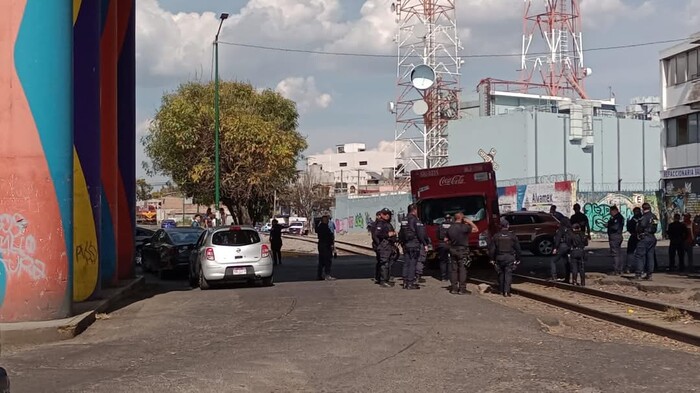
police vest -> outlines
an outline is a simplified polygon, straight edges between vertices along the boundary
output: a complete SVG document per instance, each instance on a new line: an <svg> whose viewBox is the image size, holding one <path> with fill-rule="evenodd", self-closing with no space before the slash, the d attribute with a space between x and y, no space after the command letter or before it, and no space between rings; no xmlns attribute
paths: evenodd
<svg viewBox="0 0 700 393"><path fill-rule="evenodd" d="M493 241L494 241L497 251L499 255L510 255L514 254L515 250L514 245L514 239L507 233L497 233L494 237Z"/></svg>
<svg viewBox="0 0 700 393"><path fill-rule="evenodd" d="M402 244L405 244L409 242L413 241L417 239L417 235L415 231L408 225L409 221L402 221L401 223L401 227L399 233L399 239Z"/></svg>

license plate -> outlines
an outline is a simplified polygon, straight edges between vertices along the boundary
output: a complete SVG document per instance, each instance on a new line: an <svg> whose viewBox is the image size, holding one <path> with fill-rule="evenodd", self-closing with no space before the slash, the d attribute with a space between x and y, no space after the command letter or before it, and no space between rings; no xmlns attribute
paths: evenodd
<svg viewBox="0 0 700 393"><path fill-rule="evenodd" d="M239 268L233 268L233 275L244 275L247 273L247 269L245 267L241 267Z"/></svg>

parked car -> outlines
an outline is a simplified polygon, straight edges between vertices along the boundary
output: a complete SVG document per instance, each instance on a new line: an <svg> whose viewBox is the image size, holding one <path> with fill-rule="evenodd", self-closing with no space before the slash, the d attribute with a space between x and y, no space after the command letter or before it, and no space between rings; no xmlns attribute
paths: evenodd
<svg viewBox="0 0 700 393"><path fill-rule="evenodd" d="M142 246L149 240L153 237L155 231L145 228L137 226L135 230L135 261L137 265L141 265L142 261Z"/></svg>
<svg viewBox="0 0 700 393"><path fill-rule="evenodd" d="M177 222L173 219L164 219L161 223L161 228L173 228L177 227Z"/></svg>
<svg viewBox="0 0 700 393"><path fill-rule="evenodd" d="M199 237L195 246L196 251L191 254L189 266L189 282L192 287L199 287L203 290L208 289L212 283L228 281L246 281L253 283L260 280L264 286L272 286L274 278L272 261L269 246L261 240L260 236L251 226L230 226L232 227L208 230Z"/></svg>
<svg viewBox="0 0 700 393"><path fill-rule="evenodd" d="M285 234L289 233L289 225L287 224L283 224L281 223L280 225L282 229L281 228L281 233L285 233Z"/></svg>
<svg viewBox="0 0 700 393"><path fill-rule="evenodd" d="M309 230L303 222L293 222L295 223L291 223L288 229L288 233L291 235L308 235Z"/></svg>
<svg viewBox="0 0 700 393"><path fill-rule="evenodd" d="M160 278L163 278L166 273L180 269L185 270L189 264L189 257L196 244L198 238L203 231L199 228L181 227L183 228L173 228L161 229L155 232L151 239L144 244L142 248L142 261L143 269L148 272L157 272Z"/></svg>
<svg viewBox="0 0 700 393"><path fill-rule="evenodd" d="M272 225L271 223L267 223L261 228L261 232L265 233L269 233L271 229Z"/></svg>
<svg viewBox="0 0 700 393"><path fill-rule="evenodd" d="M559 225L559 221L549 213L529 211L519 211L506 213L501 215L510 223L510 228L516 235L523 250L528 250L537 255L552 255L555 235Z"/></svg>

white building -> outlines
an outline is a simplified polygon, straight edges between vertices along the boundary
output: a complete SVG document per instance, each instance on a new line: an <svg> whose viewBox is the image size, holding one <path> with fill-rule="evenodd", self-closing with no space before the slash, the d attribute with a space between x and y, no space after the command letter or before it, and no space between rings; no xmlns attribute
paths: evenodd
<svg viewBox="0 0 700 393"><path fill-rule="evenodd" d="M311 155L307 157L307 167L310 168L315 165L320 166L322 171L332 173L336 184L338 188L353 193L381 180L385 180L393 175L395 160L393 151L367 150L364 143L348 143L341 145L336 145L334 153Z"/></svg>
<svg viewBox="0 0 700 393"><path fill-rule="evenodd" d="M690 40L661 51L660 58L661 82L662 93L661 102L662 137L663 155L661 176L665 195L666 211L672 212L700 214L700 199L697 194L700 189L700 49L700 33L696 33Z"/></svg>

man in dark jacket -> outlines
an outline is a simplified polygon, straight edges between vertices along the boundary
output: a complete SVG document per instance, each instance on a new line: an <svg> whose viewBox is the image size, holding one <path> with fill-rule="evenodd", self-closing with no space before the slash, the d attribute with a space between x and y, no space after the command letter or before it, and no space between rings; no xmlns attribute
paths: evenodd
<svg viewBox="0 0 700 393"><path fill-rule="evenodd" d="M499 289L504 296L511 297L511 292L512 274L516 263L520 262L521 252L519 242L515 234L509 230L509 223L505 218L501 218L500 223L501 230L494 235L489 245L489 254L492 262L498 271L499 277Z"/></svg>
<svg viewBox="0 0 700 393"><path fill-rule="evenodd" d="M408 215L401 227L399 234L399 239L404 249L403 282L403 289L419 289L416 270L417 264L420 257L421 249L426 250L429 240L424 226L417 217L417 205L411 204L407 207Z"/></svg>
<svg viewBox="0 0 700 393"><path fill-rule="evenodd" d="M674 214L672 223L670 223L667 230L667 234L670 242L669 247L669 266L668 270L671 271L675 270L676 254L678 257L680 270L683 271L685 267L684 255L685 249L685 244L688 234L688 229L686 225L680 221L681 217L680 214Z"/></svg>
<svg viewBox="0 0 700 393"><path fill-rule="evenodd" d="M272 222L272 226L270 230L269 238L271 246L273 265L282 265L281 253L282 243L282 227L275 218Z"/></svg>
<svg viewBox="0 0 700 393"><path fill-rule="evenodd" d="M637 222L641 219L642 213L641 208L635 207L633 210L633 216L628 220L626 225L626 229L630 236L628 241L627 248L627 253L626 262L625 273L629 273L635 271L637 264L635 255L635 251L639 240L637 236L637 232L636 228Z"/></svg>
<svg viewBox="0 0 700 393"><path fill-rule="evenodd" d="M639 279L643 278L647 280L651 280L655 265L655 252L657 241L655 235L658 230L658 218L652 213L650 204L645 202L642 206L643 213L636 226L639 241L635 252L635 256L637 261L637 269L634 278Z"/></svg>
<svg viewBox="0 0 700 393"><path fill-rule="evenodd" d="M387 208L380 210L381 218L374 228L373 240L377 243L377 248L380 260L379 269L379 286L386 288L392 286L390 280L391 264L396 252L397 235L391 222L392 211Z"/></svg>
<svg viewBox="0 0 700 393"><path fill-rule="evenodd" d="M375 278L375 283L379 284L380 280L380 269L381 265L380 258L378 250L378 244L375 238L374 233L377 225L381 219L381 210L376 212L375 220L368 224L367 229L369 233L372 240L372 247L376 255Z"/></svg>
<svg viewBox="0 0 700 393"><path fill-rule="evenodd" d="M580 204L576 203L573 207L574 213L570 218L570 225L572 226L578 224L581 229L586 237L590 240L591 239L590 234L591 230L589 220L585 214L581 212L581 208Z"/></svg>
<svg viewBox="0 0 700 393"><path fill-rule="evenodd" d="M452 224L452 218L448 213L445 217L445 221L440 226L437 231L438 241L438 254L440 266L441 278L442 282L447 282L449 279L450 258L449 251L449 247L445 240L447 236L447 232Z"/></svg>
<svg viewBox="0 0 700 393"><path fill-rule="evenodd" d="M555 234L553 256L550 263L550 272L552 281L557 281L557 265L559 261L563 260L565 275L564 280L565 284L570 282L571 271L569 261L569 256L570 248L567 242L567 239L570 235L572 230L570 220L564 217L560 222L560 226Z"/></svg>
<svg viewBox="0 0 700 393"><path fill-rule="evenodd" d="M335 280L335 278L331 276L331 266L333 254L334 239L334 235L329 226L329 216L326 215L322 217L322 220L316 229L317 233L318 243L319 261L317 273L317 280Z"/></svg>
<svg viewBox="0 0 700 393"><path fill-rule="evenodd" d="M613 258L613 275L618 275L622 273L623 267L623 262L621 252L621 247L623 239L624 221L624 217L621 215L617 206L612 206L610 209L610 213L611 217L605 225L607 229L607 232L611 254Z"/></svg>
<svg viewBox="0 0 700 393"><path fill-rule="evenodd" d="M469 293L466 289L467 271L470 264L469 245L468 235L473 232L478 232L478 228L472 221L465 218L463 213L460 212L455 214L455 221L451 226L447 232L447 240L450 246L450 253L453 259L451 263L451 293L461 295Z"/></svg>

